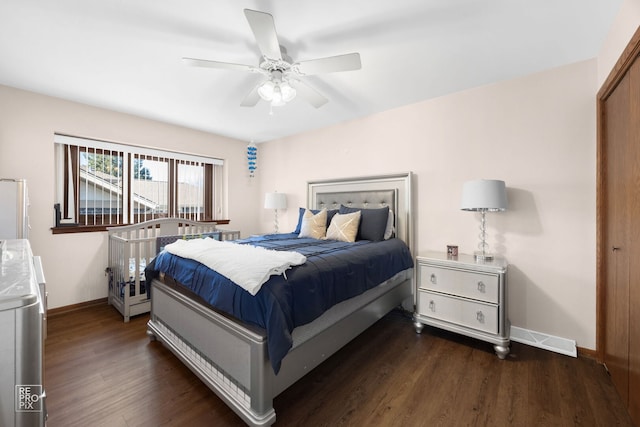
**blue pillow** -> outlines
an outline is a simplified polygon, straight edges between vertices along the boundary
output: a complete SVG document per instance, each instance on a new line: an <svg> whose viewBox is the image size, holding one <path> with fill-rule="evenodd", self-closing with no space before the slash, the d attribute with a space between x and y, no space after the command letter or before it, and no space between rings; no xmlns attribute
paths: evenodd
<svg viewBox="0 0 640 427"><path fill-rule="evenodd" d="M374 209L352 208L341 205L339 211L340 214L352 213L357 211L361 211L360 223L357 238L357 240L362 240L379 241L384 240L384 235L386 230L389 213L389 206Z"/></svg>
<svg viewBox="0 0 640 427"><path fill-rule="evenodd" d="M301 207L299 209L299 217L296 228L293 232L294 233L299 234L301 229L302 220L304 213L306 209ZM326 226L328 227L329 226L334 215L340 211L338 209L334 209L332 210L327 210L327 222ZM321 211L317 209L312 209L311 211L314 215Z"/></svg>

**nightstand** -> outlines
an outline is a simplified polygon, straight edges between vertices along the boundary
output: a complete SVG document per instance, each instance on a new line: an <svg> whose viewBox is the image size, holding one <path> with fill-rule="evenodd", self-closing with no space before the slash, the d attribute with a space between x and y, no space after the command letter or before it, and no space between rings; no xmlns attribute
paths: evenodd
<svg viewBox="0 0 640 427"><path fill-rule="evenodd" d="M414 315L414 326L417 333L421 333L424 325L429 325L461 334L494 344L495 353L503 360L509 352L509 322L507 316L507 261L496 257L492 261L476 262L473 256L462 254L454 258L448 257L446 253L430 252L416 257L417 272L416 285L416 311Z"/></svg>

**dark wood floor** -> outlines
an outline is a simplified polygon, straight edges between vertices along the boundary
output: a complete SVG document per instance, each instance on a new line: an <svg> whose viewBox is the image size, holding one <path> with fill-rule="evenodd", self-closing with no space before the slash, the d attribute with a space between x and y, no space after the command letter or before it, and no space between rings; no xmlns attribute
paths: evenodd
<svg viewBox="0 0 640 427"><path fill-rule="evenodd" d="M335 355L275 399L276 426L554 426L576 425L593 426L631 426L631 422L604 368L588 358L572 358L515 343L507 360L501 361L493 354L492 345L427 328L420 336L414 332L409 318L397 311L381 320ZM49 318L49 334L46 344L45 380L50 426L242 426L242 421L168 351L159 342L150 342L145 333L148 316L138 316L126 325L113 307L105 305L57 315Z"/></svg>

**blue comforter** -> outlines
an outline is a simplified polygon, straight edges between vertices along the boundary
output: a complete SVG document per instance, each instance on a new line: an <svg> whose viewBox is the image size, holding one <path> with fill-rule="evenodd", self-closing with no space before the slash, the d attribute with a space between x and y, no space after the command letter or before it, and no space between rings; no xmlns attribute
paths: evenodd
<svg viewBox="0 0 640 427"><path fill-rule="evenodd" d="M335 304L365 292L413 265L413 260L405 243L397 238L379 242L359 241L352 243L304 238L297 238L297 234L276 234L235 241L241 244L250 244L276 250L296 251L308 257L306 263L288 270L284 275L272 276L254 297L230 280L194 260L184 259L164 251L160 253L147 269L148 279L162 271L194 292L216 308L234 316L241 320L266 329L269 356L274 372L278 373L282 360L292 346L291 334L294 328L311 322Z"/></svg>

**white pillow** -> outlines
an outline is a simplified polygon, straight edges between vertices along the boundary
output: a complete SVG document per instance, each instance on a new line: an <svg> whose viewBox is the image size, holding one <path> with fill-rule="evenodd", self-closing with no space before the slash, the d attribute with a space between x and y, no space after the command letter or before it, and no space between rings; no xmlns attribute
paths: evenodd
<svg viewBox="0 0 640 427"><path fill-rule="evenodd" d="M357 211L349 214L336 214L332 219L327 232L326 238L329 239L347 242L355 242L361 215L361 211Z"/></svg>
<svg viewBox="0 0 640 427"><path fill-rule="evenodd" d="M297 238L303 238L305 237L317 239L321 239L325 237L326 229L326 223L327 213L326 209L322 209L321 211L314 215L310 210L306 209L302 219L300 232Z"/></svg>
<svg viewBox="0 0 640 427"><path fill-rule="evenodd" d="M394 225L394 214L392 210L390 209L388 213L388 219L383 239L386 240L390 238L394 235L395 230Z"/></svg>

